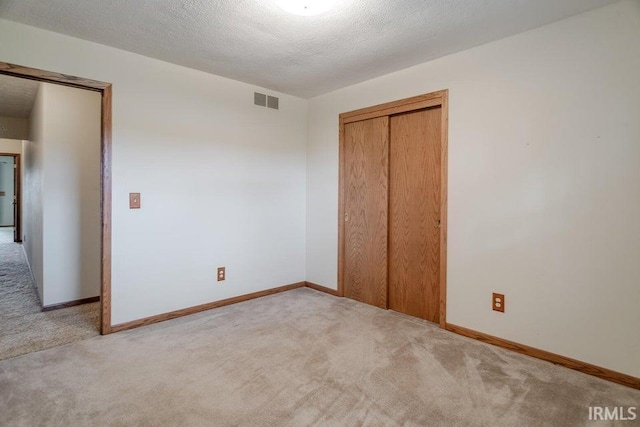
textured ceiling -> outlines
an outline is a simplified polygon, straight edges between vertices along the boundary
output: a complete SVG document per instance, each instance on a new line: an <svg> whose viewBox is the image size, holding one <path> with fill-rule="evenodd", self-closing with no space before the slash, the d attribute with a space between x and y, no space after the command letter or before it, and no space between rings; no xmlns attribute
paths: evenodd
<svg viewBox="0 0 640 427"><path fill-rule="evenodd" d="M28 118L34 103L39 83L35 81L3 75L0 74L0 117Z"/></svg>
<svg viewBox="0 0 640 427"><path fill-rule="evenodd" d="M320 16L304 17L287 14L277 7L274 0L0 0L0 17L111 46L302 97L311 97L461 50L524 31L610 3L616 0L342 0L330 11Z"/></svg>

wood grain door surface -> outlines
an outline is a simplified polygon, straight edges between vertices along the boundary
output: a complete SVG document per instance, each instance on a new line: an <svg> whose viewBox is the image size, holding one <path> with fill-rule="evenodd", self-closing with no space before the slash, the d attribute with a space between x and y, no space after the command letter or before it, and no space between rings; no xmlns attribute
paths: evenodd
<svg viewBox="0 0 640 427"><path fill-rule="evenodd" d="M436 107L398 115L390 117L389 206L389 251L388 255L389 275L389 309L435 322L439 322L440 247L441 113L441 107Z"/></svg>
<svg viewBox="0 0 640 427"><path fill-rule="evenodd" d="M344 243L344 296L352 299L387 309L387 298L388 203L389 117L379 117L372 119L350 123L344 125L344 144L345 166L344 186L345 192Z"/></svg>
<svg viewBox="0 0 640 427"><path fill-rule="evenodd" d="M346 123L343 130L344 176L343 189L344 193L343 286L344 296L365 303L415 316L438 323L440 316L441 172L442 106L437 106L393 115Z"/></svg>

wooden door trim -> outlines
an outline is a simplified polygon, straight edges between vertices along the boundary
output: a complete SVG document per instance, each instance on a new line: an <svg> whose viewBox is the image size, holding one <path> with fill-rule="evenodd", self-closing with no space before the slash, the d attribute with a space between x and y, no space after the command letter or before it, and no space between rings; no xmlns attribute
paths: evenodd
<svg viewBox="0 0 640 427"><path fill-rule="evenodd" d="M101 225L102 229L101 242L101 290L100 294L101 308L101 320L100 333L104 335L112 332L111 323L111 228L112 206L112 159L111 155L112 149L112 84L104 82L8 63L0 61L0 74L95 91L101 93L102 100L101 127Z"/></svg>
<svg viewBox="0 0 640 427"><path fill-rule="evenodd" d="M0 62L0 74L2 74L39 81L57 84L96 91L101 92L110 87L111 83L104 82L53 72L18 65L4 62Z"/></svg>
<svg viewBox="0 0 640 427"><path fill-rule="evenodd" d="M339 115L339 164L338 239L338 296L344 296L344 240L345 190L344 186L345 180L345 154L344 127L347 123L408 112L431 107L441 106L441 188L440 207L441 217L440 240L440 281L439 324L442 329L446 327L447 233L447 202L448 188L447 184L448 172L448 89L430 93L343 113Z"/></svg>
<svg viewBox="0 0 640 427"><path fill-rule="evenodd" d="M22 186L21 179L21 154L15 153L0 153L0 156L9 157L14 157L14 163L16 166L15 178L16 182L14 185L16 193L15 195L17 208L16 213L16 218L14 218L14 223L13 227L15 227L14 236L17 235L19 239L13 241L17 243L22 243L22 236L21 215L22 209L21 202L22 204L21 191Z"/></svg>
<svg viewBox="0 0 640 427"><path fill-rule="evenodd" d="M383 116L387 116L443 105L443 99L448 98L448 89L391 102L386 103L349 112L340 114L341 123L345 124L357 121L360 121Z"/></svg>

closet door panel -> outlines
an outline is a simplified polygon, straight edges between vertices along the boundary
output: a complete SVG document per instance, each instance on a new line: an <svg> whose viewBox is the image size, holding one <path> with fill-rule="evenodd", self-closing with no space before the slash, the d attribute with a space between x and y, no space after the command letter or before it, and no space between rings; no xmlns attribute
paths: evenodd
<svg viewBox="0 0 640 427"><path fill-rule="evenodd" d="M398 115L390 117L390 150L389 227L389 275L389 308L393 310L435 322L439 322L440 248L441 123L441 108L437 107Z"/></svg>
<svg viewBox="0 0 640 427"><path fill-rule="evenodd" d="M389 117L381 117L373 119L350 123L344 125L344 154L345 158L344 181L345 196L344 203L344 283L344 296L379 307L387 308L388 281L387 258L388 242L388 200L389 124Z"/></svg>

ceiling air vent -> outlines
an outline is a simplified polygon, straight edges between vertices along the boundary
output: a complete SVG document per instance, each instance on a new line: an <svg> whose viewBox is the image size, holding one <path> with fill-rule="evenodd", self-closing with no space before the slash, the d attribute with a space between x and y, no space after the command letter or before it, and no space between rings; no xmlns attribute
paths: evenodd
<svg viewBox="0 0 640 427"><path fill-rule="evenodd" d="M263 106L264 108L267 104L267 97L265 94L254 92L254 104L258 106Z"/></svg>
<svg viewBox="0 0 640 427"><path fill-rule="evenodd" d="M278 110L279 108L279 98L271 96L268 96L267 103L267 107L269 108Z"/></svg>

